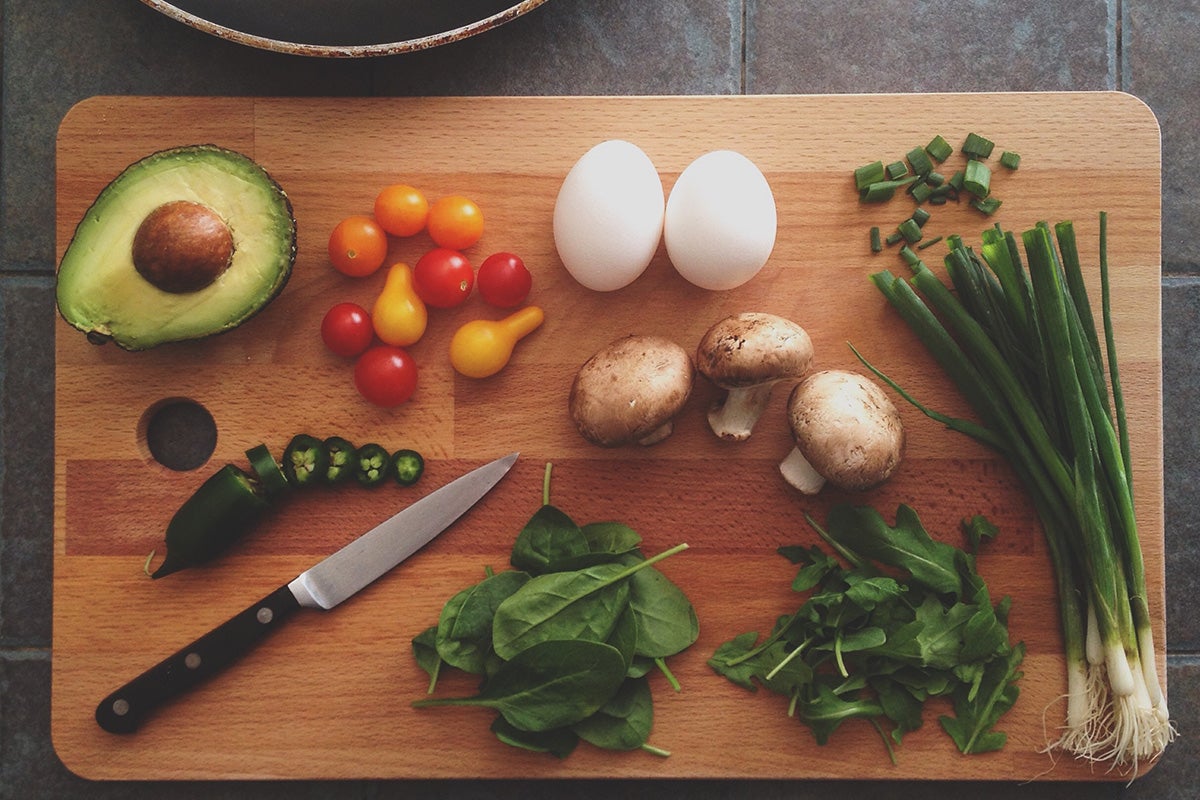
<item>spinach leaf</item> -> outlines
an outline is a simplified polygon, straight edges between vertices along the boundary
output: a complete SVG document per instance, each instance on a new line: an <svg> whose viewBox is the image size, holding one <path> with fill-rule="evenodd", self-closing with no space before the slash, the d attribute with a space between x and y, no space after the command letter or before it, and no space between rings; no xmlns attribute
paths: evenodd
<svg viewBox="0 0 1200 800"><path fill-rule="evenodd" d="M629 606L637 624L637 654L653 658L665 657L677 654L695 642L699 635L699 624L693 605L683 591L660 571L652 567L647 567L631 576Z"/></svg>
<svg viewBox="0 0 1200 800"><path fill-rule="evenodd" d="M620 616L614 629L607 642L621 652L624 659L627 671L632 667L637 651L638 632L637 625L632 609L627 606Z"/></svg>
<svg viewBox="0 0 1200 800"><path fill-rule="evenodd" d="M510 724L503 716L497 716L491 726L491 731L500 741L512 746L532 751L549 753L561 759L565 758L572 753L579 741L579 736L568 727L557 728L546 731L531 732L519 729Z"/></svg>
<svg viewBox="0 0 1200 800"><path fill-rule="evenodd" d="M519 730L539 732L572 725L592 715L605 705L625 680L625 661L616 649L607 644L580 640L566 641L556 640L538 643L521 652L505 663L475 696L455 698L433 698L416 701L414 707L461 706L480 706L498 711L508 723Z"/></svg>
<svg viewBox="0 0 1200 800"><path fill-rule="evenodd" d="M597 747L614 750L631 750L641 747L647 742L653 723L653 703L648 680L642 677L625 681L612 699L593 715L573 725L572 730L582 739Z"/></svg>
<svg viewBox="0 0 1200 800"><path fill-rule="evenodd" d="M540 642L558 639L584 640L603 643L611 635L628 601L629 591L626 568L616 564L608 564L577 571L546 574L534 578L497 608L493 623L493 646L500 657L510 659L529 647Z"/></svg>
<svg viewBox="0 0 1200 800"><path fill-rule="evenodd" d="M530 579L526 572L506 571L487 578L479 583L458 593L445 604L441 613L436 633L436 650L444 662L472 674L484 674L485 661L492 648L492 623L497 607Z"/></svg>
<svg viewBox="0 0 1200 800"><path fill-rule="evenodd" d="M430 626L412 639L412 648L414 657L419 667L425 671L430 677L427 693L433 694L443 661L437 651L436 642L437 626Z"/></svg>
<svg viewBox="0 0 1200 800"><path fill-rule="evenodd" d="M629 567L619 563L600 565L573 572L551 573L533 578L497 608L493 624L493 645L497 654L507 660L535 643L557 639L580 639L603 642L610 636L629 598L628 577L687 547L680 545Z"/></svg>
<svg viewBox="0 0 1200 800"><path fill-rule="evenodd" d="M567 515L555 506L547 504L538 509L517 536L511 552L510 562L515 568L536 576L560 570L562 563L587 554L590 549L589 541L577 524Z"/></svg>

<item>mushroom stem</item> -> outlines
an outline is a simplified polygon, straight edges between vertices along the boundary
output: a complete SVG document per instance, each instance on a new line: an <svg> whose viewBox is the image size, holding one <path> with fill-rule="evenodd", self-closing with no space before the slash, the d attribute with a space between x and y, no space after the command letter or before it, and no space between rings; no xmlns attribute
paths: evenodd
<svg viewBox="0 0 1200 800"><path fill-rule="evenodd" d="M711 407L708 413L708 421L714 433L724 440L741 442L749 438L757 421L764 411L769 401L775 381L747 387L731 389Z"/></svg>
<svg viewBox="0 0 1200 800"><path fill-rule="evenodd" d="M814 495L820 492L826 482L825 478L818 473L797 447L792 449L779 466L780 472L789 485L807 495Z"/></svg>
<svg viewBox="0 0 1200 800"><path fill-rule="evenodd" d="M673 431L673 421L669 420L656 429L644 436L636 440L636 443L643 446L649 446L664 440L670 436Z"/></svg>

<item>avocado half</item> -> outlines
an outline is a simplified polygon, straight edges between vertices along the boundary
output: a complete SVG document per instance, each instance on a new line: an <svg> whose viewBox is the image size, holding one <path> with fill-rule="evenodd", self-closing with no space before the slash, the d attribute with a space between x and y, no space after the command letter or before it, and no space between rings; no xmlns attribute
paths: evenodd
<svg viewBox="0 0 1200 800"><path fill-rule="evenodd" d="M110 341L127 350L144 350L168 342L202 338L230 330L249 319L280 293L290 276L296 254L296 223L288 196L260 165L242 154L213 145L195 145L159 151L131 165L102 190L77 227L58 268L57 303L61 316L95 343Z"/></svg>

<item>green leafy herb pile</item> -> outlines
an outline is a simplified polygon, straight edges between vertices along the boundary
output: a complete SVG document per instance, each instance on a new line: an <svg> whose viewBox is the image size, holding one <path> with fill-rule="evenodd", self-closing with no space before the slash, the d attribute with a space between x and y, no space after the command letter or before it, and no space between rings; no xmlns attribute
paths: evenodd
<svg viewBox="0 0 1200 800"><path fill-rule="evenodd" d="M581 739L598 747L617 750L643 749L665 757L668 753L647 743L653 722L653 703L647 674L658 667L677 691L680 687L664 661L692 645L700 634L695 610L686 595L653 564L688 547L684 543L648 559L640 553L641 536L625 525L611 521L579 525L549 501L549 464L543 504L516 537L510 559L513 569L487 575L482 581L459 592L446 603L437 622L412 640L414 657L431 678L429 692L433 695L441 669L447 665L481 677L481 688L471 697L422 699L414 706L482 706L499 712L490 729L505 744L566 758Z"/></svg>
<svg viewBox="0 0 1200 800"><path fill-rule="evenodd" d="M719 674L753 692L760 685L789 699L788 712L810 727L818 743L824 745L843 722L856 718L868 719L880 733L892 759L904 734L921 727L924 701L932 697L949 697L953 703L953 714L940 717L941 725L964 754L999 750L1007 736L993 728L1017 698L1024 644L1010 645L1007 627L1009 598L994 604L969 552L930 538L913 509L900 505L893 528L870 507L839 505L831 510L824 530L810 518L809 522L848 567L820 547L784 546L778 552L800 567L791 588L808 595L795 612L778 618L771 633L760 641L758 631L745 632L720 646L708 663ZM963 526L974 545L996 531L985 519L978 517Z"/></svg>

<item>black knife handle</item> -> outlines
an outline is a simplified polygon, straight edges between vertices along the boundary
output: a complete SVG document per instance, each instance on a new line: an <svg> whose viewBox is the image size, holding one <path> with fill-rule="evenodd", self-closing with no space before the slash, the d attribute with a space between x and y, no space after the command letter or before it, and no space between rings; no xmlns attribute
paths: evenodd
<svg viewBox="0 0 1200 800"><path fill-rule="evenodd" d="M101 728L112 733L133 733L150 712L220 671L251 649L301 607L285 584L264 598L145 672L105 698L96 709L95 718Z"/></svg>

